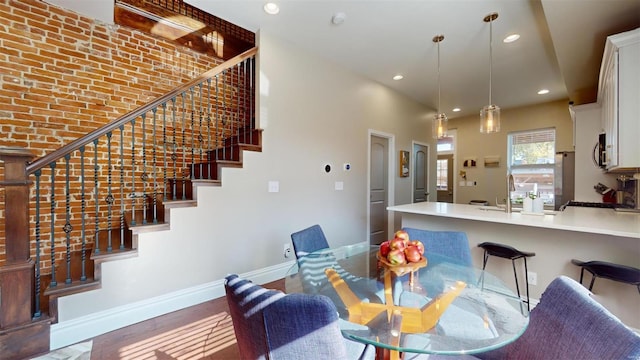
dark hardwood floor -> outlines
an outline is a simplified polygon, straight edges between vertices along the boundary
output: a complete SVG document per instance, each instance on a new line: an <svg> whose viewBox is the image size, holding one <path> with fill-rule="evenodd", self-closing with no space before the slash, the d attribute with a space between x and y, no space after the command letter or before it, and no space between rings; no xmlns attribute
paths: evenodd
<svg viewBox="0 0 640 360"><path fill-rule="evenodd" d="M233 360L240 358L225 296L198 305L171 313L101 335L94 338L91 356L91 360L114 359L127 359L192 360L198 359L223 360ZM262 285L268 288L284 290L284 279Z"/></svg>

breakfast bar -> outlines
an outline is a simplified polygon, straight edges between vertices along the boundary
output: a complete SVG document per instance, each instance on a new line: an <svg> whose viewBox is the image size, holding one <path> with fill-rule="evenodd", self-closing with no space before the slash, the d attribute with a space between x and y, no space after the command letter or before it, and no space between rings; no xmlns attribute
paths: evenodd
<svg viewBox="0 0 640 360"><path fill-rule="evenodd" d="M581 269L571 263L571 259L605 261L640 268L640 214L617 212L611 209L568 207L563 211L548 211L543 214L528 214L515 211L507 214L502 208L484 206L431 202L423 202L411 204L391 206L387 210L397 213L403 227L433 230L448 230L463 231L467 233L475 266L482 267L482 251L476 245L486 241L500 243L537 254L528 260L528 271L535 274L535 280L530 283L532 305L540 298L542 292L556 276L563 275L579 280ZM598 280L593 289L594 297L629 326L640 330L640 295L636 287L608 280ZM507 283L515 288L511 261L491 261L486 268ZM586 281L590 281L590 276L586 275ZM518 269L522 275L524 270Z"/></svg>

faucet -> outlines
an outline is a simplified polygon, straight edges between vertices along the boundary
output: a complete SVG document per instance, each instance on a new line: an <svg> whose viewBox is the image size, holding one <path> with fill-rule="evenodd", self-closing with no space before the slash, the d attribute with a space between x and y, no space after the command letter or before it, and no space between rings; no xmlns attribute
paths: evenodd
<svg viewBox="0 0 640 360"><path fill-rule="evenodd" d="M506 181L507 199L506 197L505 212L507 213L512 213L511 192L515 190L515 186L514 179L511 173L507 173Z"/></svg>

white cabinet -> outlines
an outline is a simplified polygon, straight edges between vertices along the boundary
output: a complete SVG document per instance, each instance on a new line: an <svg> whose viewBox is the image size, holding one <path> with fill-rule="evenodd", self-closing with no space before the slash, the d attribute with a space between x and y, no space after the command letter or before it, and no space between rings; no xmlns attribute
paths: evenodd
<svg viewBox="0 0 640 360"><path fill-rule="evenodd" d="M606 43L600 72L598 98L598 102L602 107L602 124L606 137L606 161L608 170L621 170L640 167L640 28L608 37Z"/></svg>

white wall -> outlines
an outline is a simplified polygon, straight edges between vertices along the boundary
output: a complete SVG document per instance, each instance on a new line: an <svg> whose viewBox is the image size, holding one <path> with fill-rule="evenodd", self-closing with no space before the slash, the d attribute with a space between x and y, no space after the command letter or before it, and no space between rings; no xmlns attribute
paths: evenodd
<svg viewBox="0 0 640 360"><path fill-rule="evenodd" d="M466 171L467 176L466 180L476 182L475 186L459 186L459 181L463 179L458 174L454 174L454 184L456 195L456 202L465 204L474 199L486 200L495 205L496 197L501 204L506 199L507 149L507 141L509 132L547 128L556 128L556 152L563 151L572 151L573 127L566 99L540 104L501 110L501 131L493 134L480 134L479 129L479 116L470 116L449 120L449 128L457 128L456 160L457 169ZM484 167L484 156L500 156L500 167ZM465 158L477 158L477 168L463 168L463 162Z"/></svg>
<svg viewBox="0 0 640 360"><path fill-rule="evenodd" d="M173 209L171 213L171 230L139 235L139 257L104 264L102 271L103 281L101 289L62 298L59 303L59 323L54 328L64 332L65 325L90 318L97 313L115 317L116 309L188 289L204 287L210 298L221 296L207 291L207 286L221 281L229 273L247 273L275 267L285 268L289 266L283 255L283 243L289 243L291 233L317 223L322 226L331 245L336 246L367 241L367 225L368 130L372 129L394 135L397 149L411 149L412 140L432 143L426 108L377 83L373 83L301 51L266 34L259 34L259 127L264 128L262 153L245 152L243 169L223 169L222 187L198 188L198 208ZM396 176L394 193L397 204L411 202L411 182ZM143 307L152 317L163 311L158 303ZM268 193L268 181L279 181L280 193ZM121 319L108 326L120 327L127 321L135 322L143 319ZM333 190L335 181L344 181L344 191ZM324 163L334 164L334 170L328 174L323 172ZM345 162L351 163L353 169L345 173L340 167ZM435 173L430 182L434 188L429 191L435 194ZM96 335L85 331L85 337Z"/></svg>

